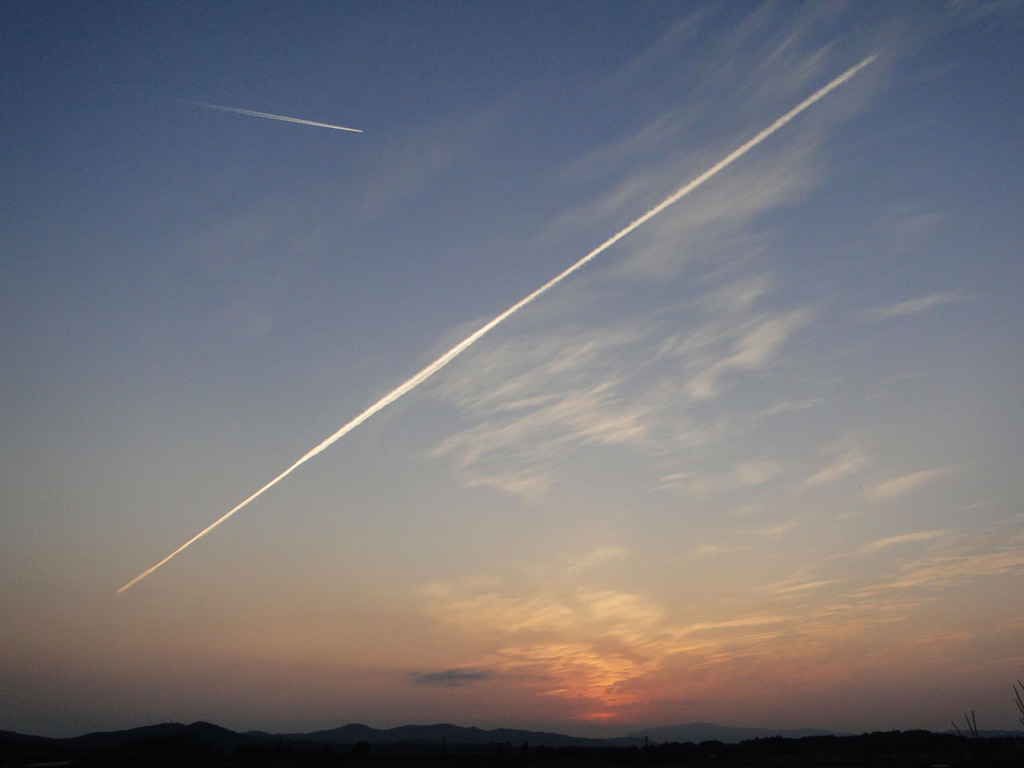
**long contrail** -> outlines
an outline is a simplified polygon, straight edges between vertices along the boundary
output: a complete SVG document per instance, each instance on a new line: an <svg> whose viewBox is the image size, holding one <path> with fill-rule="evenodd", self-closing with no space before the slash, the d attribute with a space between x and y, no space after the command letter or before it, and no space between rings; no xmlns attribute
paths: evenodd
<svg viewBox="0 0 1024 768"><path fill-rule="evenodd" d="M231 107L202 102L192 101L181 101L184 103L211 109L245 115L270 119L330 129L354 132L363 132L362 129L358 129L302 119L274 114Z"/></svg>
<svg viewBox="0 0 1024 768"><path fill-rule="evenodd" d="M358 415L325 440L302 456L283 472L167 556L120 588L117 593L122 593L156 570L260 496L306 462L323 451L363 422L431 377L499 324L574 273L612 245L657 215L708 180L770 136L797 116L874 61L878 55L872 55L848 70L799 104L724 158L624 228L558 275L500 314Z"/></svg>

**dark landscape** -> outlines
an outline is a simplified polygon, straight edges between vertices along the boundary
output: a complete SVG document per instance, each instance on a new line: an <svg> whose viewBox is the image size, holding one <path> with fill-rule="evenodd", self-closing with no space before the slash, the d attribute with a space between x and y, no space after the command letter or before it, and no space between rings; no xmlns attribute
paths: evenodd
<svg viewBox="0 0 1024 768"><path fill-rule="evenodd" d="M1024 766L1024 734L1008 732L944 733L916 730L843 735L814 732L731 728L704 723L654 729L647 734L605 739L582 738L553 733L506 729L485 730L452 725L404 726L381 731L358 723L311 733L274 734L257 731L239 733L204 721L188 724L168 723L110 732L97 732L69 738L51 738L0 731L0 766L43 768L105 766L232 766L262 768L281 766L427 766L468 768L475 766L790 766L813 768L852 766L879 768L910 766ZM653 734L691 734L686 740L653 739Z"/></svg>

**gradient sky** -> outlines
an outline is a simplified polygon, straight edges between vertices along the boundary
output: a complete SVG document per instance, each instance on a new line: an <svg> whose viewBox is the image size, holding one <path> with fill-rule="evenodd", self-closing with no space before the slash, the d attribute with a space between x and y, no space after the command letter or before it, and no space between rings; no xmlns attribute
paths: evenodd
<svg viewBox="0 0 1024 768"><path fill-rule="evenodd" d="M201 718L238 730L304 731L358 721L379 727L437 722L608 735L683 721L842 730L942 729L974 708L980 728L1014 728L1013 682L1024 670L1024 149L1024 10L1020 2L892 3L29 3L0 5L0 365L0 728L53 736ZM434 378L368 421L129 592L114 593L442 352L568 266L848 68L877 52L877 61L713 179L498 328ZM356 134L214 110L187 102L204 102L362 129Z"/></svg>

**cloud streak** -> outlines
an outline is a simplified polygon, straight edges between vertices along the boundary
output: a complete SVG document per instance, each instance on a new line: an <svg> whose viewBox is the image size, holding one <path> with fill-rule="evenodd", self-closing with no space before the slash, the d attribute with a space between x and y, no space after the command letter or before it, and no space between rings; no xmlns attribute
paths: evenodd
<svg viewBox="0 0 1024 768"><path fill-rule="evenodd" d="M302 456L276 477L164 558L117 590L121 594L149 575L220 525L289 475L296 469L323 451L376 413L417 387L442 369L481 338L508 318L579 270L607 249L705 183L779 130L807 109L852 78L876 59L878 55L872 55L850 68L794 107L732 152L615 234L562 272L484 325L350 421L325 440Z"/></svg>
<svg viewBox="0 0 1024 768"><path fill-rule="evenodd" d="M767 413L745 413L743 404L724 399L712 412L692 390L693 381L702 375L722 394L752 378L784 375L775 361L785 341L803 327L811 311L770 310L752 306L759 297L731 284L717 293L734 295L730 311L722 318L718 301L694 296L673 297L673 303L635 317L571 327L563 332L525 332L476 354L472 366L445 381L438 394L475 423L437 443L430 455L449 459L466 487L487 487L536 502L554 491L569 476L552 470L580 457L581 448L642 455L659 463L660 487L702 496L759 485L782 473L783 467L755 453L736 463L731 471L705 475L677 463L695 447L720 444L739 433L753 428Z"/></svg>
<svg viewBox="0 0 1024 768"><path fill-rule="evenodd" d="M941 477L954 469L953 467L940 467L932 469L923 470L894 477L879 483L868 489L868 495L871 500L878 501L899 497L915 489Z"/></svg>
<svg viewBox="0 0 1024 768"><path fill-rule="evenodd" d="M299 124L350 132L363 132L362 129L353 128L303 119L268 113L196 101L183 101L182 103L220 111Z"/></svg>
<svg viewBox="0 0 1024 768"><path fill-rule="evenodd" d="M963 291L957 290L933 294L906 300L895 304L865 310L864 316L870 319L888 319L909 316L941 305L964 300L965 296Z"/></svg>
<svg viewBox="0 0 1024 768"><path fill-rule="evenodd" d="M862 546L856 550L856 554L863 554L874 553L892 546L908 543L913 543L932 540L943 537L948 532L944 530L930 530L892 536L870 542Z"/></svg>
<svg viewBox="0 0 1024 768"><path fill-rule="evenodd" d="M441 671L414 675L414 680L417 684L429 686L452 687L459 687L490 679L494 676L492 672L480 669L454 668Z"/></svg>

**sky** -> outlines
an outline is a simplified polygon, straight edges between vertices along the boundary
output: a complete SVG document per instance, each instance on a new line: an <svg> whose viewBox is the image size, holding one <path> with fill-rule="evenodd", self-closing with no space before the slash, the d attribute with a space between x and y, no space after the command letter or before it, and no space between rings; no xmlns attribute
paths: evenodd
<svg viewBox="0 0 1024 768"><path fill-rule="evenodd" d="M377 727L440 722L609 736L685 722L845 731L945 729L973 708L980 729L1019 728L1012 686L1024 673L1024 344L1024 56L1024 6L1019 2L795 3L526 2L7 3L0 6L0 434L0 729L60 737L169 721L208 720L236 730L307 731L358 721ZM711 178L614 244L130 589L119 591L431 362L718 163L809 96L872 55L878 57ZM203 106L265 113L362 131L343 131Z"/></svg>

